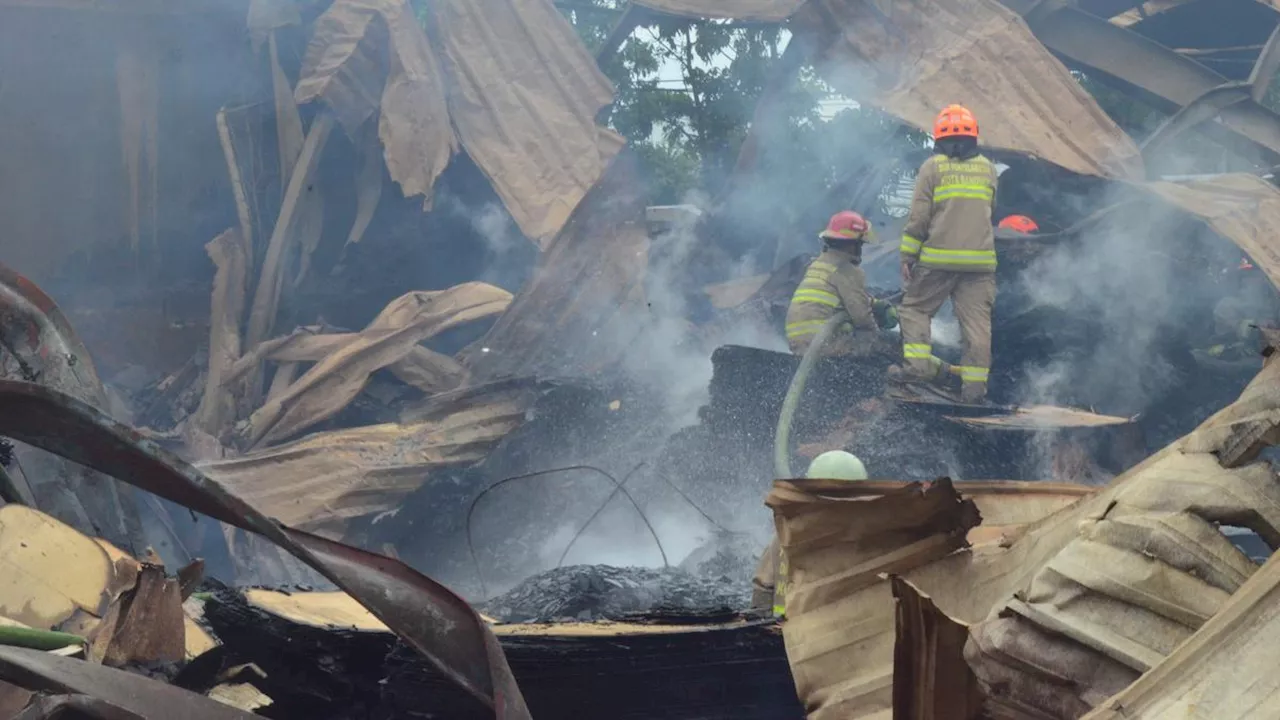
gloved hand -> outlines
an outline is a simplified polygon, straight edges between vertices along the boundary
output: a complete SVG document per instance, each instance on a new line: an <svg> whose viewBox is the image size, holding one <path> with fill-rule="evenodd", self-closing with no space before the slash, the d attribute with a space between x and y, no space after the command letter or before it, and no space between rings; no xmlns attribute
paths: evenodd
<svg viewBox="0 0 1280 720"><path fill-rule="evenodd" d="M873 315L879 328L883 330L890 330L897 327L899 321L898 314L896 307L890 303L884 300L872 299L872 305Z"/></svg>

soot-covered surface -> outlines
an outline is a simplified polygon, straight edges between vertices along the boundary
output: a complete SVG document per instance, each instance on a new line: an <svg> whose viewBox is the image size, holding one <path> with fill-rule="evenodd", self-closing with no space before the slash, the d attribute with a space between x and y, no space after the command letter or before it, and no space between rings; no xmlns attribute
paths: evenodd
<svg viewBox="0 0 1280 720"><path fill-rule="evenodd" d="M637 615L657 615L668 621L677 621L681 618L706 618L731 615L750 606L751 581L761 550L749 535L721 533L689 554L677 567L655 568L578 565L554 569L531 576L508 591L480 605L481 611L504 622L556 622L634 619Z"/></svg>
<svg viewBox="0 0 1280 720"><path fill-rule="evenodd" d="M554 622L607 620L620 620L651 612L663 615L694 615L726 613L745 608L750 604L750 585L722 576L696 575L679 568L620 568L601 565L579 565L554 569L529 578L507 592L480 605L480 611L506 622Z"/></svg>
<svg viewBox="0 0 1280 720"><path fill-rule="evenodd" d="M773 621L751 622L735 621L664 627L602 625L519 626L510 631L494 628L532 715L541 720L797 720L805 715L797 698L779 628ZM224 646L202 657L203 670L187 674L213 677L221 669L254 662L267 676L254 682L274 703L258 712L266 717L325 720L427 718L462 720L493 718L493 713L446 679L421 656L398 642L392 633L321 627L294 622L255 607L237 592L219 592L206 605L206 618Z"/></svg>

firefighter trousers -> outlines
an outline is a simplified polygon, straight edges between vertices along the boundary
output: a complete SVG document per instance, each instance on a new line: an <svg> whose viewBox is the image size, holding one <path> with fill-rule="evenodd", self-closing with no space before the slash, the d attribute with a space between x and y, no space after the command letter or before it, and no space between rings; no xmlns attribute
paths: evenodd
<svg viewBox="0 0 1280 720"><path fill-rule="evenodd" d="M961 328L963 340L962 366L955 368L963 383L962 397L968 400L981 400L985 395L991 359L991 314L996 294L995 273L971 273L942 270L916 265L899 310L903 348L904 363L909 374L925 379L934 379L941 364L931 351L931 321L947 299L952 299L954 311Z"/></svg>

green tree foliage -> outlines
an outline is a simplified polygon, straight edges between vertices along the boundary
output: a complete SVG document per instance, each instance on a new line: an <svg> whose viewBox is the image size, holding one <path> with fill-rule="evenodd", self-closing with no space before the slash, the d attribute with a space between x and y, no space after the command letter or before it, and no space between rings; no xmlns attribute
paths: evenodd
<svg viewBox="0 0 1280 720"><path fill-rule="evenodd" d="M719 193L736 160L763 91L790 37L781 26L749 26L717 21L663 18L650 21L633 32L619 52L605 58L601 68L617 87L617 98L604 119L624 137L649 167L655 203L679 203L694 189L712 195ZM875 111L852 106L832 116L820 112L820 102L833 94L809 67L774 106L785 123L770 130L762 143L756 174L768 178L770 201L781 206L810 203L843 177L855 156L869 149L860 140L900 142L904 151L921 148L928 138ZM625 0L560 0L558 5L592 52L598 51L621 16Z"/></svg>
<svg viewBox="0 0 1280 720"><path fill-rule="evenodd" d="M689 190L710 186L731 167L767 78L785 43L785 32L779 27L740 28L724 23L670 18L638 28L617 53L605 58L601 68L615 85L618 97L605 118L646 162L652 174L656 202L678 202ZM592 52L598 51L620 16L625 3L618 0L575 0L558 4ZM806 98L807 111L817 106L812 98Z"/></svg>

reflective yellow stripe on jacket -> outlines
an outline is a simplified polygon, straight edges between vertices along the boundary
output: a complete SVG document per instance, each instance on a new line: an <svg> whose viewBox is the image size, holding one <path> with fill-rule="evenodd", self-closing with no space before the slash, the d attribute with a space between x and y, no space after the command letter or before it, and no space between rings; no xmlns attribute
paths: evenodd
<svg viewBox="0 0 1280 720"><path fill-rule="evenodd" d="M950 250L923 246L920 252L920 262L926 266L944 269L948 267L984 268L995 269L997 262L995 250Z"/></svg>
<svg viewBox="0 0 1280 720"><path fill-rule="evenodd" d="M794 339L805 336L816 334L826 322L825 320L802 320L791 323L788 323L785 328L787 339Z"/></svg>
<svg viewBox="0 0 1280 720"><path fill-rule="evenodd" d="M934 204L946 202L975 202L989 204L993 202L995 190L991 173L991 163L985 158L980 157L967 160L954 160L946 159L936 162L941 182L934 187L932 200ZM900 248L903 253L914 255L918 254L921 265L939 269L968 270L995 270L997 262L995 250L969 250L932 247L905 234Z"/></svg>
<svg viewBox="0 0 1280 720"><path fill-rule="evenodd" d="M831 291L827 278L838 269L834 264L814 260L808 267L804 277L792 297L792 304L813 304L834 309L841 307L839 297ZM817 334L827 320L823 318L796 321L786 324L785 329L786 336L790 340Z"/></svg>
<svg viewBox="0 0 1280 720"><path fill-rule="evenodd" d="M960 183L949 185L941 185L935 189L933 200L936 203L955 198L964 198L991 201L994 195L993 190L989 184L979 184Z"/></svg>
<svg viewBox="0 0 1280 720"><path fill-rule="evenodd" d="M773 614L777 617L781 617L785 615L785 599L787 587L787 582L788 566L786 554L779 549L779 562L775 580L775 586L773 610Z"/></svg>
<svg viewBox="0 0 1280 720"><path fill-rule="evenodd" d="M927 359L931 358L931 345L918 343L904 343L903 347L905 359Z"/></svg>

